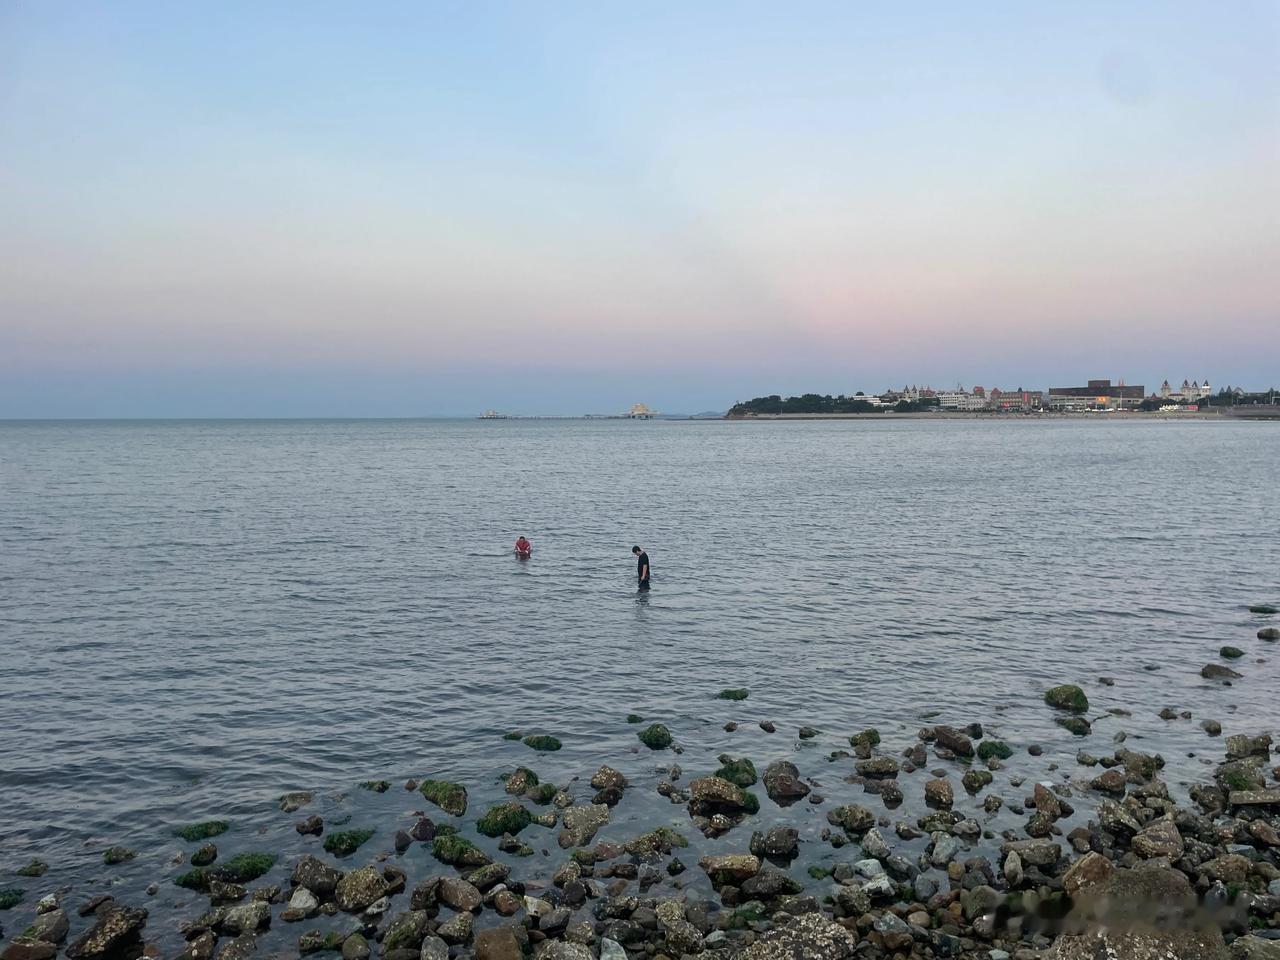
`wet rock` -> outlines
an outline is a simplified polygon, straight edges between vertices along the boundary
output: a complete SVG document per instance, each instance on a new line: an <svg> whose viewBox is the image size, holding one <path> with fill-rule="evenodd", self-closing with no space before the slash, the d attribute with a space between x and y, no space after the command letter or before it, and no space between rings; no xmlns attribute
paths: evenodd
<svg viewBox="0 0 1280 960"><path fill-rule="evenodd" d="M360 912L365 910L387 893L388 884L381 873L373 866L366 866L345 874L337 883L334 891L336 905L342 910L349 912Z"/></svg>
<svg viewBox="0 0 1280 960"><path fill-rule="evenodd" d="M798 731L798 738L804 740L816 738L820 732L815 728L808 726L801 726Z"/></svg>
<svg viewBox="0 0 1280 960"><path fill-rule="evenodd" d="M862 836L875 825L875 816L869 809L857 804L850 804L838 807L828 812L827 819L832 825L840 827L851 836Z"/></svg>
<svg viewBox="0 0 1280 960"><path fill-rule="evenodd" d="M810 794L810 787L800 780L798 768L788 761L778 760L773 762L766 768L763 778L764 787L769 797L780 806L787 806Z"/></svg>
<svg viewBox="0 0 1280 960"><path fill-rule="evenodd" d="M990 771L978 769L971 769L966 771L962 777L962 785L969 795L975 795L993 782L993 776Z"/></svg>
<svg viewBox="0 0 1280 960"><path fill-rule="evenodd" d="M6 946L0 954L0 960L53 960L59 950L56 944L23 936L16 938Z"/></svg>
<svg viewBox="0 0 1280 960"><path fill-rule="evenodd" d="M1098 821L1103 829L1115 836L1125 838L1131 838L1139 832L1141 827L1137 820L1123 807L1112 800L1103 800L1099 805L1097 811Z"/></svg>
<svg viewBox="0 0 1280 960"><path fill-rule="evenodd" d="M625 776L615 769L603 764L590 780L592 787L598 790L607 789L624 790L628 784Z"/></svg>
<svg viewBox="0 0 1280 960"><path fill-rule="evenodd" d="M388 926L382 944L384 954L394 950L403 949L418 951L431 926L431 916L427 911L411 909L397 915Z"/></svg>
<svg viewBox="0 0 1280 960"><path fill-rule="evenodd" d="M320 836L323 832L324 826L324 822L322 817L318 815L311 815L305 819L295 822L294 826L297 833L304 836L309 835L313 835Z"/></svg>
<svg viewBox="0 0 1280 960"><path fill-rule="evenodd" d="M466 874L465 879L482 892L486 892L501 883L505 882L510 875L510 867L502 863L494 862Z"/></svg>
<svg viewBox="0 0 1280 960"><path fill-rule="evenodd" d="M972 741L969 736L949 726L939 725L934 728L935 740L938 745L961 757L972 757L975 753Z"/></svg>
<svg viewBox="0 0 1280 960"><path fill-rule="evenodd" d="M372 952L367 940L360 932L353 932L343 941L341 953L343 960L368 960Z"/></svg>
<svg viewBox="0 0 1280 960"><path fill-rule="evenodd" d="M715 885L730 884L738 885L757 874L760 869L760 860L752 855L716 855L703 857L699 861L699 865L710 878Z"/></svg>
<svg viewBox="0 0 1280 960"><path fill-rule="evenodd" d="M471 937L474 922L473 915L469 913L460 913L440 925L436 932L439 937L448 944L459 945L467 943Z"/></svg>
<svg viewBox="0 0 1280 960"><path fill-rule="evenodd" d="M298 953L304 956L325 951L339 952L345 938L335 931L309 930L301 935L298 940ZM253 937L246 936L244 945L241 949L247 948L249 952L238 954L245 957L251 955L256 945ZM219 956L219 960L223 960L226 955L225 949Z"/></svg>
<svg viewBox="0 0 1280 960"><path fill-rule="evenodd" d="M1086 713L1089 708L1088 698L1079 686L1071 684L1064 684L1052 688L1044 693L1044 700L1046 704L1057 709L1078 713Z"/></svg>
<svg viewBox="0 0 1280 960"><path fill-rule="evenodd" d="M133 860L136 856L136 852L129 848L122 846L112 846L103 852L103 862L105 865L112 866Z"/></svg>
<svg viewBox="0 0 1280 960"><path fill-rule="evenodd" d="M609 806L602 804L590 804L570 807L564 810L561 829L558 839L559 846L566 849L577 846L584 846L590 843L601 826L609 822Z"/></svg>
<svg viewBox="0 0 1280 960"><path fill-rule="evenodd" d="M1265 734L1254 736L1240 734L1227 737L1224 743L1228 760L1238 760L1256 756L1265 759L1269 759L1272 740L1271 734Z"/></svg>
<svg viewBox="0 0 1280 960"><path fill-rule="evenodd" d="M476 934L474 953L476 960L522 960L523 955L520 944L513 930L509 927L498 927L482 930Z"/></svg>
<svg viewBox="0 0 1280 960"><path fill-rule="evenodd" d="M141 933L146 924L148 913L144 909L113 905L102 912L93 926L73 944L66 949L66 957L70 960L104 960L122 952L141 939Z"/></svg>
<svg viewBox="0 0 1280 960"><path fill-rule="evenodd" d="M785 925L767 931L761 938L738 953L736 960L845 960L854 956L857 939L843 927L820 915L811 913L795 918Z"/></svg>
<svg viewBox="0 0 1280 960"><path fill-rule="evenodd" d="M1175 824L1169 820L1156 820L1146 826L1132 839L1132 849L1141 857L1148 859L1159 857L1167 857L1175 860L1182 855L1184 848L1182 838Z"/></svg>
<svg viewBox="0 0 1280 960"><path fill-rule="evenodd" d="M753 832L749 846L750 852L759 857L769 857L777 859L790 859L798 854L798 830L789 826L775 826L764 832Z"/></svg>
<svg viewBox="0 0 1280 960"><path fill-rule="evenodd" d="M1176 871L1160 868L1120 870L1076 904L1068 923L1088 925L1085 933L1060 935L1045 956L1047 960L1093 960L1098 957L1129 959L1175 957L1179 960L1227 960L1229 955L1217 927L1200 929L1184 921L1196 907L1194 895L1185 877Z"/></svg>
<svg viewBox="0 0 1280 960"><path fill-rule="evenodd" d="M289 792L281 796L279 805L281 810L287 813L291 813L310 803L313 798L313 794L306 791Z"/></svg>
<svg viewBox="0 0 1280 960"><path fill-rule="evenodd" d="M1059 717L1055 719L1055 723L1077 736L1088 736L1091 732L1091 725L1088 720L1083 717L1077 716L1070 716L1068 717Z"/></svg>
<svg viewBox="0 0 1280 960"><path fill-rule="evenodd" d="M1055 865L1062 858L1062 848L1059 842L1047 840L1032 839L1021 841L1012 841L1004 843L1001 847L1001 855L1007 857L1010 852L1017 853L1023 864L1038 867L1046 867Z"/></svg>
<svg viewBox="0 0 1280 960"><path fill-rule="evenodd" d="M1252 934L1237 938L1231 945L1231 960L1280 960L1280 942Z"/></svg>
<svg viewBox="0 0 1280 960"><path fill-rule="evenodd" d="M1098 853L1090 851L1073 864L1063 876L1063 888L1068 894L1073 896L1083 890L1104 885L1115 873L1117 868L1110 860Z"/></svg>
<svg viewBox="0 0 1280 960"><path fill-rule="evenodd" d="M1246 857L1236 854L1225 854L1202 863L1199 869L1202 874L1211 880L1220 881L1226 884L1242 884L1248 876L1250 868L1250 861Z"/></svg>
<svg viewBox="0 0 1280 960"><path fill-rule="evenodd" d="M52 944L60 944L66 937L70 926L68 917L65 911L60 909L54 910L39 914L23 934L23 938Z"/></svg>
<svg viewBox="0 0 1280 960"><path fill-rule="evenodd" d="M234 935L252 933L269 925L271 916L270 905L259 901L249 903L227 910L219 924L220 930Z"/></svg>
<svg viewBox="0 0 1280 960"><path fill-rule="evenodd" d="M883 756L875 756L868 759L859 761L854 765L859 776L871 779L884 779L896 777L900 771L900 764L891 757Z"/></svg>
<svg viewBox="0 0 1280 960"><path fill-rule="evenodd" d="M456 911L463 912L470 912L479 908L483 899L480 891L472 884L462 879L447 877L440 881L438 891L438 899Z"/></svg>
<svg viewBox="0 0 1280 960"><path fill-rule="evenodd" d="M429 818L421 817L415 822L414 826L410 829L409 834L415 841L426 842L433 840L436 835L436 826Z"/></svg>
<svg viewBox="0 0 1280 960"><path fill-rule="evenodd" d="M210 899L213 904L223 904L237 902L244 899L247 894L246 888L242 885L223 881L214 878L209 881L208 888Z"/></svg>
<svg viewBox="0 0 1280 960"><path fill-rule="evenodd" d="M1200 672L1201 676L1206 679L1239 679L1242 675L1232 669L1220 664L1211 664L1203 665Z"/></svg>
<svg viewBox="0 0 1280 960"><path fill-rule="evenodd" d="M292 883L296 886L304 887L323 900L333 895L343 875L341 871L310 855L304 855L295 867L291 877Z"/></svg>
<svg viewBox="0 0 1280 960"><path fill-rule="evenodd" d="M1117 769L1113 768L1093 779L1090 783L1091 788L1100 792L1116 795L1123 795L1126 788L1126 779L1124 773Z"/></svg>
<svg viewBox="0 0 1280 960"><path fill-rule="evenodd" d="M954 798L953 790L949 781L940 778L927 781L925 785L925 800L927 805L934 808L949 809L953 806Z"/></svg>
<svg viewBox="0 0 1280 960"><path fill-rule="evenodd" d="M1257 638L1261 640L1273 642L1280 639L1280 628L1270 626L1262 628L1257 631Z"/></svg>
<svg viewBox="0 0 1280 960"><path fill-rule="evenodd" d="M1200 726L1209 736L1214 737L1219 736L1222 731L1222 726L1217 720L1206 719L1201 721Z"/></svg>

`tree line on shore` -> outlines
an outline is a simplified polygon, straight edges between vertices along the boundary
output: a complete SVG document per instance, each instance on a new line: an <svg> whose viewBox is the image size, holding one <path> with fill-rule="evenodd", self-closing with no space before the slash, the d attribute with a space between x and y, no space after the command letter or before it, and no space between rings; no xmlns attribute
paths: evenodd
<svg viewBox="0 0 1280 960"><path fill-rule="evenodd" d="M938 402L936 398L923 398L919 400L900 399L894 406L875 403L861 391L853 396L840 395L836 396L812 393L784 398L779 395L764 396L737 403L729 411L728 416L774 415L785 414L838 414L861 413L913 412L937 408Z"/></svg>

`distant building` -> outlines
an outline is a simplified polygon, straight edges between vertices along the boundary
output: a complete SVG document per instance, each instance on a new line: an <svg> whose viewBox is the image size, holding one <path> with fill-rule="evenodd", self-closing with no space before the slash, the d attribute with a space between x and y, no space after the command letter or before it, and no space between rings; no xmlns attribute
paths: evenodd
<svg viewBox="0 0 1280 960"><path fill-rule="evenodd" d="M1162 382L1158 398L1168 404L1178 404L1183 403L1196 404L1210 396L1213 391L1207 378L1203 383L1184 379L1180 390L1175 392L1167 379Z"/></svg>
<svg viewBox="0 0 1280 960"><path fill-rule="evenodd" d="M637 403L632 405L626 417L630 419L652 419L656 413L649 408L643 403Z"/></svg>
<svg viewBox="0 0 1280 960"><path fill-rule="evenodd" d="M1085 387L1050 387L1049 392L1049 407L1059 411L1133 409L1139 408L1144 399L1144 387L1140 385L1113 385L1109 379L1089 380Z"/></svg>
<svg viewBox="0 0 1280 960"><path fill-rule="evenodd" d="M985 410L987 406L987 398L981 394L967 392L962 389L952 391L943 391L936 394L940 409L945 410L970 412Z"/></svg>
<svg viewBox="0 0 1280 960"><path fill-rule="evenodd" d="M1021 387L1011 391L1004 391L993 386L988 397L988 407L993 410L1005 412L1026 412L1039 409L1042 405L1042 394L1038 391L1026 391Z"/></svg>

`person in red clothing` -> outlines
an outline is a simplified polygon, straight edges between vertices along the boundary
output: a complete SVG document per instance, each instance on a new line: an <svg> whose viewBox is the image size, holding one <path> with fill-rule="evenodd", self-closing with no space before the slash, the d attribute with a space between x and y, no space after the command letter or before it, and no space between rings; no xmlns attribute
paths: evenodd
<svg viewBox="0 0 1280 960"><path fill-rule="evenodd" d="M515 553L520 556L531 556L532 548L531 542L522 535L517 540L515 544Z"/></svg>

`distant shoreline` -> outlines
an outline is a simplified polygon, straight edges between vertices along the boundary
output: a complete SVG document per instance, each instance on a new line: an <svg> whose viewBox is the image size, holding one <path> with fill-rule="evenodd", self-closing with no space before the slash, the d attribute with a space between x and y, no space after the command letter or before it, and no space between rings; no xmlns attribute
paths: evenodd
<svg viewBox="0 0 1280 960"><path fill-rule="evenodd" d="M1241 412L1244 408L1176 413L1131 411L1106 413L1092 412L1065 412L1011 413L959 411L774 414L728 415L721 419L740 422L759 421L879 420L955 420L1012 421L1058 419L1106 422L1144 420L1183 421L1194 420L1280 420L1280 406L1259 408L1257 412Z"/></svg>

